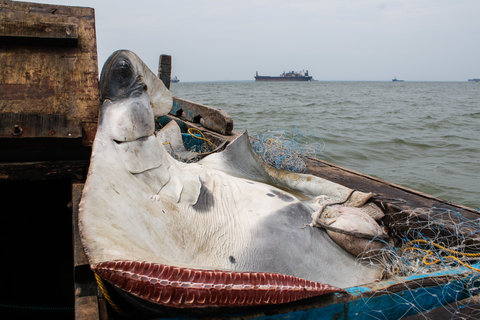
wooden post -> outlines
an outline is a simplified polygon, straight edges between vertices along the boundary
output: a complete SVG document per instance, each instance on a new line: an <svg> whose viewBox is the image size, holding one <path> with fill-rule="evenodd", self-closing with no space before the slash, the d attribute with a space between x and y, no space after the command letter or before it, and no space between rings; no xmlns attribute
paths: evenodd
<svg viewBox="0 0 480 320"><path fill-rule="evenodd" d="M163 82L168 89L170 89L171 69L171 56L169 55L162 55L164 54L160 55L159 63L158 74L159 79Z"/></svg>
<svg viewBox="0 0 480 320"><path fill-rule="evenodd" d="M72 183L72 211L74 258L74 277L75 299L75 320L96 320L100 319L99 308L99 300L97 296L97 285L95 281L93 273L90 268L88 261L81 243L78 225L78 210L84 184L82 183Z"/></svg>

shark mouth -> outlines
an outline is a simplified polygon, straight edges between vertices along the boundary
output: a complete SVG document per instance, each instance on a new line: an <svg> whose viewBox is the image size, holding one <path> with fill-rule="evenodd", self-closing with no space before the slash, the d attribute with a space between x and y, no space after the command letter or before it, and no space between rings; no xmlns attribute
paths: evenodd
<svg viewBox="0 0 480 320"><path fill-rule="evenodd" d="M94 141L89 170L79 209L79 225L82 242L92 270L104 280L123 292L160 307L187 308L230 307L281 304L340 291L347 287L372 282L381 278L382 270L377 266L358 262L355 256L372 248L369 240L355 239L337 230L348 230L374 237L385 236L384 231L367 212L383 213L368 200L373 195L354 190L318 177L275 169L264 164L251 148L247 133L237 136L223 151L211 154L194 163L186 163L173 158L171 151L188 153L182 145L180 127L173 121L155 133L155 118L168 113L172 106L172 94L133 52L122 50L112 54L103 67L100 80L101 102L98 130ZM333 231L318 227L329 225Z"/></svg>

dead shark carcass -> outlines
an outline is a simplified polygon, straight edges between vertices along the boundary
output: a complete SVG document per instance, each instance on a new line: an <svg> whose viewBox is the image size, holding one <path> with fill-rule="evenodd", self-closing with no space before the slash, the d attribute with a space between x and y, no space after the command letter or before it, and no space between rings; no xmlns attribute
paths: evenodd
<svg viewBox="0 0 480 320"><path fill-rule="evenodd" d="M265 165L251 149L247 134L240 135L221 152L211 154L194 163L185 163L174 158L163 141L177 142L176 150L180 149L179 130L174 120L156 134L154 122L155 117L168 113L172 105L172 96L162 83L134 53L122 50L112 54L103 67L100 82L102 106L87 179L80 205L79 223L83 245L93 271L123 292L157 305L178 308L247 306L283 303L339 291L343 288L372 282L381 278L382 270L379 266L358 262L356 256L382 243L352 237L348 232L354 232L374 238L386 239L386 233L367 212L382 216L381 210L368 201L372 194L357 191L312 175L287 172Z"/></svg>

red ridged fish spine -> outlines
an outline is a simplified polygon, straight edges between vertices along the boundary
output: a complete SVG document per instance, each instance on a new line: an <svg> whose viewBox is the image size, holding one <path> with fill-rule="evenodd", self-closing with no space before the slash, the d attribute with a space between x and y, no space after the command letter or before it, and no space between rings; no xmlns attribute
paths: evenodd
<svg viewBox="0 0 480 320"><path fill-rule="evenodd" d="M93 271L110 283L132 294L151 302L171 307L183 308L194 307L233 306L249 306L286 303L302 299L335 292L343 292L343 290L329 285L281 274L257 272L238 272L214 270L206 270L178 267L154 263L121 260L103 262L92 266Z"/></svg>

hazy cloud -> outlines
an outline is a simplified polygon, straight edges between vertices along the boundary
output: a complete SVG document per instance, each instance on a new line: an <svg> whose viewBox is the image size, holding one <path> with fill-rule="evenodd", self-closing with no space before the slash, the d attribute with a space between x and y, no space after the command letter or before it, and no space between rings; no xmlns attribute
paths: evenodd
<svg viewBox="0 0 480 320"><path fill-rule="evenodd" d="M480 77L480 67L477 56L480 51L479 21L480 1L476 0L390 0L324 0L320 1L308 0L236 0L120 1L67 0L38 2L94 7L96 12L97 43L100 69L108 56L115 50L124 48L134 51L155 71L158 65L158 58L161 53L171 54L173 58L173 73L184 81L231 80L253 80L254 71L275 75L287 70L308 69L317 80L388 80L394 76L408 80L465 80L472 77Z"/></svg>

